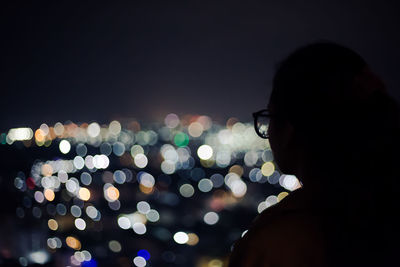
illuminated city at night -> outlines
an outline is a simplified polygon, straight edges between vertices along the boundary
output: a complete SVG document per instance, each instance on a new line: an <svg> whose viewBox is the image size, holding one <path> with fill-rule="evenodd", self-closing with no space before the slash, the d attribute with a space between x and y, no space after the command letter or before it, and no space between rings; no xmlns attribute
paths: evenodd
<svg viewBox="0 0 400 267"><path fill-rule="evenodd" d="M398 64L400 60L399 5L396 1L279 1L155 1L108 2L34 1L4 3L0 9L2 35L0 69L0 266L139 267L339 267L400 266L397 256L400 240L398 213L400 187L398 167L400 144L400 78Z"/></svg>
<svg viewBox="0 0 400 267"><path fill-rule="evenodd" d="M278 202L300 185L294 176L280 174L275 167L268 142L255 134L252 124L240 122L232 117L225 125L215 124L209 116L185 116L181 118L171 113L166 116L164 122L146 127L135 121L113 121L106 125L100 125L96 122L77 124L72 122L50 126L43 124L37 129L25 128L10 129L7 134L2 134L2 143L23 151L31 157L36 156L28 172L18 171L14 180L14 194L18 195L16 211L16 224L22 227L27 224L26 246L16 249L23 256L19 257L20 264L35 263L43 264L50 261L59 266L73 265L94 266L99 262L109 265L129 264L132 259L136 266L222 266L234 241L245 233L250 218ZM39 234L40 240L28 238ZM218 248L213 245L222 241L223 245Z"/></svg>

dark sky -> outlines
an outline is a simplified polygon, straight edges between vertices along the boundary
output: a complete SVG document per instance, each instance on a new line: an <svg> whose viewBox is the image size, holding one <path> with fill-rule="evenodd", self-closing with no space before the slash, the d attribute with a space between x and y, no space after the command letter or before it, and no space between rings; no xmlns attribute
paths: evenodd
<svg viewBox="0 0 400 267"><path fill-rule="evenodd" d="M0 8L2 29L1 48L1 102L0 107L1 121L0 130L23 125L38 126L43 122L51 124L71 120L76 122L91 121L107 122L113 118L134 117L142 121L158 119L170 112L204 114L220 120L235 116L243 120L251 120L251 112L265 107L269 96L272 77L276 63L298 46L320 39L326 39L338 42L356 50L368 61L374 71L382 76L392 94L399 100L400 96L399 64L400 60L399 7L398 1L323 1L319 0L299 1L164 1L109 1L107 5L86 1L32 1L27 5L17 1L9 1Z"/></svg>

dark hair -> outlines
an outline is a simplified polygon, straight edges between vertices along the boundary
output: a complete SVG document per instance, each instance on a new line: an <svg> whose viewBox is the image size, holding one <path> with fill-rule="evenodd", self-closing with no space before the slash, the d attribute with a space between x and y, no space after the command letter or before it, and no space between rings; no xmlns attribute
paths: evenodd
<svg viewBox="0 0 400 267"><path fill-rule="evenodd" d="M297 50L288 57L280 64L273 81L273 90L269 101L274 107L274 111L283 120L289 121L295 128L297 137L306 147L308 151L318 159L325 158L330 160L329 155L337 156L341 151L344 155L341 159L351 161L354 170L357 159L362 160L361 165L365 165L365 160L372 159L371 154L378 150L391 151L397 143L400 128L397 103L387 94L384 86L380 79L370 71L365 61L356 53L348 48L329 42L321 42L308 45ZM390 154L388 158L384 155L379 155L384 157L386 162L394 156Z"/></svg>
<svg viewBox="0 0 400 267"><path fill-rule="evenodd" d="M400 131L398 104L388 94L381 80L371 72L367 64L360 55L348 48L331 42L318 42L300 48L290 55L279 65L273 81L273 89L270 99L270 103L281 121L288 121L294 126L296 138L302 146L307 157L311 158L312 166L307 166L320 171L324 193L330 202L326 208L336 209L347 227L354 222L367 221L364 228L356 225L353 233L365 234L368 228L366 239L387 240L398 222L394 222L394 215L400 204L398 197L400 191L398 169L400 161ZM329 231L337 249L342 245L338 233L332 234L332 222L328 222ZM387 236L383 233L385 229L375 229L386 224ZM337 216L333 216L335 223L339 220ZM357 245L364 245L359 239ZM370 244L363 239L365 244ZM353 246L349 243L344 245Z"/></svg>

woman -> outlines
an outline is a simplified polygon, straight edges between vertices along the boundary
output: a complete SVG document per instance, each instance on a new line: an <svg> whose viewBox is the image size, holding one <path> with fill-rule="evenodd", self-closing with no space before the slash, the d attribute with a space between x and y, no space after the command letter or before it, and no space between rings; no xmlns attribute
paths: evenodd
<svg viewBox="0 0 400 267"><path fill-rule="evenodd" d="M293 192L279 203L261 213L256 219L245 236L235 244L230 260L229 267L283 266L400 266L399 251L399 222L397 214L400 208L398 171L400 146L400 131L397 104L387 93L383 84L377 76L372 73L364 60L354 51L334 43L322 42L308 45L297 50L286 58L280 65L275 75L268 109L257 113L256 124L259 135L269 140L276 164L283 173L297 175L303 187ZM261 121L269 118L268 132Z"/></svg>

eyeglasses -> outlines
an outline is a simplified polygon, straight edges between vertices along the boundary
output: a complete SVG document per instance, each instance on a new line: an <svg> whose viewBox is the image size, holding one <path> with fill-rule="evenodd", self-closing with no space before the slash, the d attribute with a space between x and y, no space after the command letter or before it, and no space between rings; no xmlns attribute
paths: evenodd
<svg viewBox="0 0 400 267"><path fill-rule="evenodd" d="M268 109L264 109L257 112L253 113L254 123L255 130L258 136L259 136L262 138L266 139L269 137L268 134L268 128L270 121L271 114L269 110Z"/></svg>

